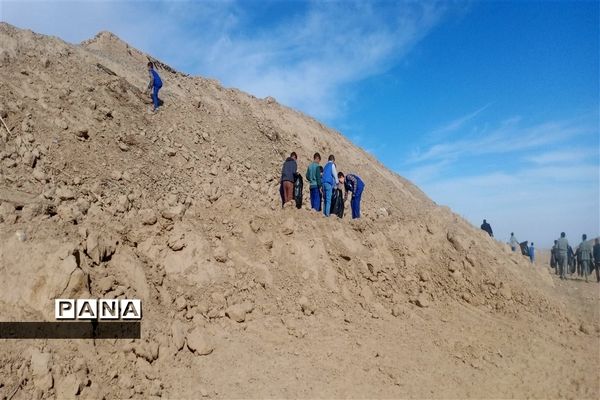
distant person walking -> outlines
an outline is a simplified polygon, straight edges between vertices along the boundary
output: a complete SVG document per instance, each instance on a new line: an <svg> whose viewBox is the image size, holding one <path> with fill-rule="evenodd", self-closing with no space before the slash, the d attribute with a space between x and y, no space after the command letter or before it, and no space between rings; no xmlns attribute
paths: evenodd
<svg viewBox="0 0 600 400"><path fill-rule="evenodd" d="M337 176L337 172L335 164L335 159L334 155L329 155L328 160L324 167L322 181L324 200L323 211L325 216L329 217L331 206L331 200L334 186L335 186L338 180Z"/></svg>
<svg viewBox="0 0 600 400"><path fill-rule="evenodd" d="M597 282L600 283L600 240L597 238L593 247L593 251L594 265L596 272Z"/></svg>
<svg viewBox="0 0 600 400"><path fill-rule="evenodd" d="M162 86L162 81L158 73L155 71L153 62L148 62L147 66L148 68L150 80L147 89L148 92L152 88L153 111L156 112L160 105L160 100L158 97L158 93Z"/></svg>
<svg viewBox="0 0 600 400"><path fill-rule="evenodd" d="M321 193L322 187L320 167L321 157L318 152L313 155L313 162L308 166L306 174L306 179L309 181L310 193L311 208L317 211L321 211Z"/></svg>
<svg viewBox="0 0 600 400"><path fill-rule="evenodd" d="M518 241L514 235L515 234L511 232L511 235L509 241L512 250L514 253L519 245L519 243Z"/></svg>
<svg viewBox="0 0 600 400"><path fill-rule="evenodd" d="M281 182L283 194L283 201L284 205L289 202L293 200L293 195L295 175L297 172L297 154L293 151L285 161L282 168L281 178Z"/></svg>
<svg viewBox="0 0 600 400"><path fill-rule="evenodd" d="M488 233L490 237L493 237L493 233L491 225L484 219L482 225L481 224L481 229Z"/></svg>
<svg viewBox="0 0 600 400"><path fill-rule="evenodd" d="M592 245L587 239L587 235L583 233L582 237L582 241L578 247L578 253L580 264L580 269L582 274L585 278L586 282L588 282L588 276L590 273L590 269L592 258L592 252L593 250Z"/></svg>
<svg viewBox="0 0 600 400"><path fill-rule="evenodd" d="M557 244L557 240L554 240L554 243L551 249L550 266L552 268L555 270L555 274L559 275L558 263Z"/></svg>
<svg viewBox="0 0 600 400"><path fill-rule="evenodd" d="M345 194L344 201L348 197L348 192L352 193L351 204L352 215L352 219L360 218L360 205L362 193L364 189L365 185L361 178L355 174L349 174L345 176L342 172L339 172L338 175L339 182L343 184L345 189Z"/></svg>
<svg viewBox="0 0 600 400"><path fill-rule="evenodd" d="M561 235L556 244L558 257L558 265L560 273L560 279L566 279L566 274L568 266L568 253L569 245L566 236L565 232L561 232Z"/></svg>
<svg viewBox="0 0 600 400"><path fill-rule="evenodd" d="M531 263L534 263L535 261L535 251L534 244L533 241L529 247L529 255Z"/></svg>

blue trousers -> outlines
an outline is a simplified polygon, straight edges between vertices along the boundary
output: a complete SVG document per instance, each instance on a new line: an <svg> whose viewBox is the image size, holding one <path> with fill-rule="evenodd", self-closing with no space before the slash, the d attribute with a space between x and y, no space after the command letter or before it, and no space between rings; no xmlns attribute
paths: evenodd
<svg viewBox="0 0 600 400"><path fill-rule="evenodd" d="M153 86L152 98L155 111L159 106L159 104L158 93L162 86Z"/></svg>
<svg viewBox="0 0 600 400"><path fill-rule="evenodd" d="M364 186L359 186L356 190L352 197L351 201L352 219L355 219L360 218L360 203L363 190Z"/></svg>
<svg viewBox="0 0 600 400"><path fill-rule="evenodd" d="M321 207L321 196L320 191L318 187L311 187L310 190L310 194L311 208L317 211L320 211Z"/></svg>
<svg viewBox="0 0 600 400"><path fill-rule="evenodd" d="M323 211L325 216L329 216L330 214L331 203L333 187L331 184L327 183L323 183L324 196L324 200Z"/></svg>

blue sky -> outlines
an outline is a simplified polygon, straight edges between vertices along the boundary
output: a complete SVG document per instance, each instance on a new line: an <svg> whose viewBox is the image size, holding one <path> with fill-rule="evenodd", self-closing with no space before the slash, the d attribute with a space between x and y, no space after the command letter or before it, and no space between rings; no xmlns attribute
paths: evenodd
<svg viewBox="0 0 600 400"><path fill-rule="evenodd" d="M237 87L260 97L270 95L329 124L378 157L388 167L417 184L438 203L445 204L478 226L487 217L499 239L506 240L512 230L520 240L531 240L544 248L564 229L573 243L584 233L598 236L600 224L599 61L599 2L522 1L482 2L386 2L198 1L77 1L0 1L0 20L42 33L55 35L71 42L79 42L102 30L110 30L132 45L150 53L184 72L216 78L227 86Z"/></svg>

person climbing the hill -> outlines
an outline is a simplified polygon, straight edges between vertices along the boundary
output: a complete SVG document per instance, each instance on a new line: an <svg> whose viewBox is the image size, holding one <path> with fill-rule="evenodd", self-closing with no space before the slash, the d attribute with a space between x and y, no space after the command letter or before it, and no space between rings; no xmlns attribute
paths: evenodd
<svg viewBox="0 0 600 400"><path fill-rule="evenodd" d="M153 62L149 61L147 65L148 68L150 81L147 87L147 92L152 89L153 110L155 113L158 109L161 101L158 97L158 93L162 86L162 81L158 73L155 71Z"/></svg>
<svg viewBox="0 0 600 400"><path fill-rule="evenodd" d="M322 181L324 200L323 211L325 216L329 217L330 213L331 205L331 200L334 186L338 180L337 177L337 172L335 164L335 159L334 155L329 155L328 161L324 167Z"/></svg>
<svg viewBox="0 0 600 400"><path fill-rule="evenodd" d="M282 186L283 192L283 201L284 205L289 202L293 200L293 195L295 176L297 172L297 154L293 151L285 161L282 168L281 179L280 181Z"/></svg>
<svg viewBox="0 0 600 400"><path fill-rule="evenodd" d="M600 283L600 240L596 237L595 242L593 249L594 267L596 271L597 282Z"/></svg>
<svg viewBox="0 0 600 400"><path fill-rule="evenodd" d="M512 250L514 253L519 245L519 242L514 235L515 234L511 232L510 240L509 241Z"/></svg>
<svg viewBox="0 0 600 400"><path fill-rule="evenodd" d="M321 157L318 152L313 155L313 162L308 166L306 174L306 178L309 182L311 207L313 210L320 211L321 209L321 189L322 185L320 167Z"/></svg>
<svg viewBox="0 0 600 400"><path fill-rule="evenodd" d="M558 266L560 273L560 279L566 279L566 274L568 266L568 253L569 245L567 240L565 236L566 236L565 232L561 232L561 235L556 244L558 257Z"/></svg>
<svg viewBox="0 0 600 400"><path fill-rule="evenodd" d="M593 249L591 243L587 239L587 235L583 233L582 237L582 241L578 247L577 251L580 262L580 267L581 273L585 278L586 282L588 282L588 276L590 273L590 266L592 258L592 253Z"/></svg>
<svg viewBox="0 0 600 400"><path fill-rule="evenodd" d="M533 241L529 247L529 255L531 263L534 263L535 261L535 251L534 244Z"/></svg>
<svg viewBox="0 0 600 400"><path fill-rule="evenodd" d="M352 215L352 219L360 218L360 205L362 193L364 189L365 185L361 178L355 174L347 174L346 176L341 172L339 172L338 175L339 182L343 184L345 189L345 195L344 200L346 200L348 195L348 191L352 193L351 204Z"/></svg>
<svg viewBox="0 0 600 400"><path fill-rule="evenodd" d="M489 234L490 237L493 237L493 232L490 224L484 218L482 225L481 224L481 229L485 231Z"/></svg>

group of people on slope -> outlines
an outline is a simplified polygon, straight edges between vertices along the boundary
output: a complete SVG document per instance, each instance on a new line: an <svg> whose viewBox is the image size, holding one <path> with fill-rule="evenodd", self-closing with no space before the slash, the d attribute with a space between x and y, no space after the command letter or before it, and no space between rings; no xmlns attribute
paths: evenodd
<svg viewBox="0 0 600 400"><path fill-rule="evenodd" d="M580 276L585 278L586 282L593 269L596 269L596 274L597 282L600 283L600 239L595 239L594 244L587 240L587 234L582 234L582 241L574 252L566 238L566 234L562 232L559 239L555 240L551 252L551 258L550 263L551 267L555 269L556 274L562 279L567 279L567 274L571 275L576 272Z"/></svg>
<svg viewBox="0 0 600 400"><path fill-rule="evenodd" d="M334 155L329 155L327 163L323 166L320 165L321 161L321 157L318 152L314 154L312 163L308 167L306 173L306 180L308 181L310 189L310 199L311 209L318 211L322 211L325 216L330 216L332 207L332 197L335 189L339 189L344 191L344 203L347 199L348 193L352 194L351 202L352 218L355 219L360 218L360 207L361 199L365 184L361 178L356 174L345 174L341 171L337 171ZM297 154L293 151L283 164L280 185L280 191L282 199L282 206L289 202L294 200L294 183L298 177L297 166Z"/></svg>
<svg viewBox="0 0 600 400"><path fill-rule="evenodd" d="M535 247L533 242L529 245L525 242L519 243L515 236L512 231L509 241L509 245L514 253L520 246L522 254L530 258L531 263L535 263ZM484 219L482 224L481 229L488 233L490 237L494 237L491 225Z"/></svg>
<svg viewBox="0 0 600 400"><path fill-rule="evenodd" d="M512 231L509 240L509 245L514 253L519 247L522 253L522 254L529 257L531 262L534 263L535 261L535 247L533 241L529 246L527 241L523 242L519 242Z"/></svg>
<svg viewBox="0 0 600 400"><path fill-rule="evenodd" d="M582 234L582 241L574 252L566 238L566 234L562 232L559 239L555 240L551 252L550 265L561 279L567 279L567 274L571 275L576 272L579 276L584 278L588 283L588 277L595 268L597 281L600 284L600 239L595 239L594 244L587 240L587 234ZM533 241L528 247L527 242L520 243L515 236L513 231L508 242L514 253L520 247L522 254L528 256L533 264L535 261L535 250ZM481 228L493 238L493 232L489 223L484 218Z"/></svg>

